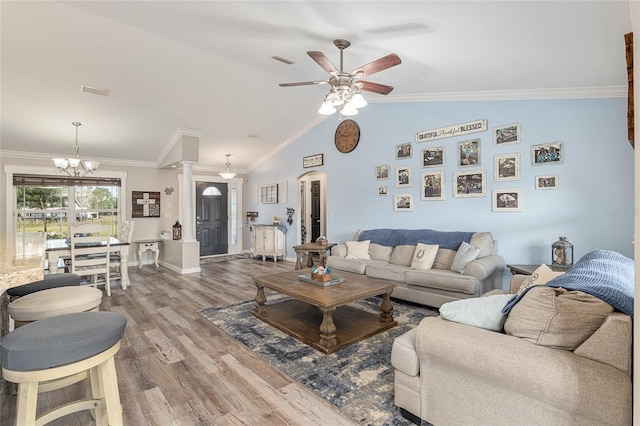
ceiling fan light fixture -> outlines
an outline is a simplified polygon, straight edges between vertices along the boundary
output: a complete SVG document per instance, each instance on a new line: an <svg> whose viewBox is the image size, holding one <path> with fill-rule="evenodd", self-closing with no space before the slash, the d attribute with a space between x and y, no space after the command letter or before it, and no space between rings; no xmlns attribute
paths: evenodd
<svg viewBox="0 0 640 426"><path fill-rule="evenodd" d="M349 103L353 105L353 107L358 108L358 109L363 107L367 105L367 101L366 100L362 95L361 93L357 93L352 96L352 97Z"/></svg>
<svg viewBox="0 0 640 426"><path fill-rule="evenodd" d="M330 115L336 112L336 108L332 105L328 103L325 100L318 111L320 115Z"/></svg>
<svg viewBox="0 0 640 426"><path fill-rule="evenodd" d="M325 103L327 103L332 106L337 106L341 105L345 102L344 101L340 95L336 92L332 90L329 94L326 95L325 99Z"/></svg>
<svg viewBox="0 0 640 426"><path fill-rule="evenodd" d="M230 169L230 164L229 160L230 154L226 154L227 159L226 166L226 171L218 173L223 179L228 180L232 179L233 178L237 175L237 173L231 172Z"/></svg>
<svg viewBox="0 0 640 426"><path fill-rule="evenodd" d="M341 114L344 116L353 116L358 114L358 110L350 103L347 103L341 110Z"/></svg>

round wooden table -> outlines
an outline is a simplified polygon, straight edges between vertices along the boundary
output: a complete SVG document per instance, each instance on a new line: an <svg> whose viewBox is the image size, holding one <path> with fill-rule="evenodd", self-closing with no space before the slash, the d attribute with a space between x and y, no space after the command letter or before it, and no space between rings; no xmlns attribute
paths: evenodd
<svg viewBox="0 0 640 426"><path fill-rule="evenodd" d="M307 243L299 245L293 246L296 253L296 263L295 270L302 269L302 265L301 256L303 252L307 252L307 267L313 267L313 257L309 254L314 252L319 254L322 266L326 266L326 252L336 245L335 243L328 243L325 245L318 243Z"/></svg>

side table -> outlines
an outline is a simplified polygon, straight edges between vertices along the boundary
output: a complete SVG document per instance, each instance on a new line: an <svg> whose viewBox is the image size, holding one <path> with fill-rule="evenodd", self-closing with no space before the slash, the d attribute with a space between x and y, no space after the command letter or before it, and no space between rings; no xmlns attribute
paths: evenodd
<svg viewBox="0 0 640 426"><path fill-rule="evenodd" d="M138 246L138 268L141 269L142 267L142 256L145 251L151 250L155 255L155 260L154 262L156 267L158 267L159 249L159 242L162 240L156 239L149 239L147 240L142 240L134 241Z"/></svg>
<svg viewBox="0 0 640 426"><path fill-rule="evenodd" d="M512 275L520 274L525 275L531 275L541 264L506 264L510 271ZM558 272L563 272L568 269L556 266L549 266L553 271Z"/></svg>
<svg viewBox="0 0 640 426"><path fill-rule="evenodd" d="M296 253L296 263L295 270L302 269L302 265L301 258L302 252L307 252L307 267L313 267L313 257L309 254L314 252L319 254L322 266L326 266L326 252L336 245L335 243L329 243L325 245L318 243L306 243L300 245L292 246Z"/></svg>

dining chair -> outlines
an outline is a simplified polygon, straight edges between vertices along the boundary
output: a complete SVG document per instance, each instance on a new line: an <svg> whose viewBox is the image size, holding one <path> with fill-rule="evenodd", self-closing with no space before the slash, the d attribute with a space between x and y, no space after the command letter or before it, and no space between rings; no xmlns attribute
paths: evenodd
<svg viewBox="0 0 640 426"><path fill-rule="evenodd" d="M83 277L88 277L89 285L96 286L100 284L97 279L99 275L104 276L104 283L107 296L111 296L110 281L110 240L109 227L98 223L85 223L87 222L71 226L71 272Z"/></svg>

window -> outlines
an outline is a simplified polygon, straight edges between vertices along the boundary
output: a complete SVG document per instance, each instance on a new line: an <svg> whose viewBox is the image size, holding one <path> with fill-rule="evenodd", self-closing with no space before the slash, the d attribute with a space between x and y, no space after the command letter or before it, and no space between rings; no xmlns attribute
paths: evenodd
<svg viewBox="0 0 640 426"><path fill-rule="evenodd" d="M89 221L101 223L110 227L110 235L118 236L118 220L121 192L120 179L112 178L66 178L15 174L13 179L16 198L16 209L17 215L16 228L18 232L45 232L48 239L65 238L69 237L69 228L71 223Z"/></svg>

